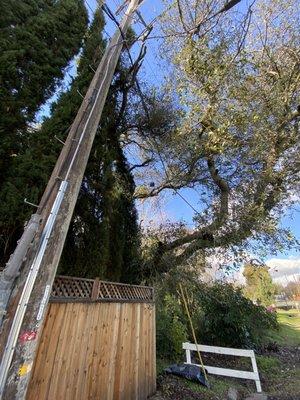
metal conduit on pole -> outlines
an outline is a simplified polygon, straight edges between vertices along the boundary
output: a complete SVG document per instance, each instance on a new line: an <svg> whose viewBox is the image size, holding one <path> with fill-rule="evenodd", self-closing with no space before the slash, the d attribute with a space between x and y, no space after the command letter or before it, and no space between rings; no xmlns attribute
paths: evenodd
<svg viewBox="0 0 300 400"><path fill-rule="evenodd" d="M23 234L23 238L18 244L14 252L11 256L0 276L0 325L1 327L2 320L6 312L6 309L13 285L15 280L19 274L20 268L24 260L28 250L38 229L40 219L40 215L36 214L33 214L30 219L26 226Z"/></svg>
<svg viewBox="0 0 300 400"><path fill-rule="evenodd" d="M117 29L108 46L96 71L92 81L70 130L69 134L54 169L38 209L42 221L37 232L31 252L25 261L15 289L11 296L8 313L1 336L0 348L2 354L0 370L0 398L8 400L14 399L18 400L25 399L39 338L51 289L58 265L69 226L80 188L84 172L99 123L108 92L124 42L121 32L125 35L130 25L134 13L143 0L131 0L120 25L121 30ZM26 247L24 234L19 242ZM20 334L31 339L19 340Z"/></svg>
<svg viewBox="0 0 300 400"><path fill-rule="evenodd" d="M33 287L48 243L55 221L67 187L67 181L62 181L59 191L54 203L43 232L39 248L26 280L24 287L14 318L2 359L0 371L0 395L2 395L8 372L20 330Z"/></svg>

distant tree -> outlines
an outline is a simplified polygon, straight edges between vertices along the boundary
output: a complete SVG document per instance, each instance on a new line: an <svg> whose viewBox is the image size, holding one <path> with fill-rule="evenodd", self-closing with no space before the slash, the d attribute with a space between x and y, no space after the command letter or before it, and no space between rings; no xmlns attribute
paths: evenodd
<svg viewBox="0 0 300 400"><path fill-rule="evenodd" d="M244 268L243 274L246 280L246 285L244 291L245 296L258 304L266 306L270 305L274 301L274 297L276 292L276 286L273 282L267 266L261 265L247 264Z"/></svg>
<svg viewBox="0 0 300 400"><path fill-rule="evenodd" d="M2 0L1 7L0 26L1 30L0 37L0 261L1 267L5 263L23 229L22 225L32 210L28 209L23 203L24 196L36 200L36 186L39 187L41 178L45 182L45 176L41 173L43 160L40 153L36 154L38 158L24 160L23 156L31 152L33 123L35 119L35 115L41 105L53 95L58 85L63 79L66 66L79 51L87 25L87 14L83 0L28 0L24 1L10 0ZM23 180L24 174L28 176L28 181ZM45 152L49 148L48 143Z"/></svg>
<svg viewBox="0 0 300 400"><path fill-rule="evenodd" d="M280 294L284 293L284 286L280 283L274 283L275 287L275 295L282 295Z"/></svg>
<svg viewBox="0 0 300 400"><path fill-rule="evenodd" d="M300 297L300 280L295 279L297 280L293 281L290 281L283 290L287 297L291 299L295 299L295 297Z"/></svg>
<svg viewBox="0 0 300 400"><path fill-rule="evenodd" d="M164 274L164 279L158 279L155 283L157 311L157 350L160 357L169 357L173 349L176 358L184 338L188 335L188 340L193 340L188 319L179 289L179 283L183 286L197 338L201 342L218 346L241 347L259 347L265 340L271 329L277 329L278 325L275 314L267 311L265 307L256 305L244 296L241 289L227 283L218 282L204 283L199 280L199 272L194 268L181 266Z"/></svg>

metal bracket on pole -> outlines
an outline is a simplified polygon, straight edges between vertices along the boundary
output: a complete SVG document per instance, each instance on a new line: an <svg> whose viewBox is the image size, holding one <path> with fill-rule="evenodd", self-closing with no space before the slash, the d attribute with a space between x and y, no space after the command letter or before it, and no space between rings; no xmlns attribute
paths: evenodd
<svg viewBox="0 0 300 400"><path fill-rule="evenodd" d="M28 201L26 197L24 200L24 203L32 206L36 208L40 207L39 206L33 203Z"/></svg>
<svg viewBox="0 0 300 400"><path fill-rule="evenodd" d="M65 142L63 141L55 135L54 134L54 138L59 142L64 145L65 145Z"/></svg>
<svg viewBox="0 0 300 400"><path fill-rule="evenodd" d="M84 99L84 97L81 92L77 89L77 93Z"/></svg>

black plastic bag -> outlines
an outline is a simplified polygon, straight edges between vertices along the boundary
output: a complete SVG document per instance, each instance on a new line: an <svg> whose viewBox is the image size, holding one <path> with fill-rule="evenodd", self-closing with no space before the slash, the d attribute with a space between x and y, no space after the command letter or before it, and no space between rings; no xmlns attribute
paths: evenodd
<svg viewBox="0 0 300 400"><path fill-rule="evenodd" d="M188 364L173 364L164 370L166 373L171 374L178 376L183 377L191 381L197 382L207 387L208 387L208 382L207 382L203 373L199 366Z"/></svg>

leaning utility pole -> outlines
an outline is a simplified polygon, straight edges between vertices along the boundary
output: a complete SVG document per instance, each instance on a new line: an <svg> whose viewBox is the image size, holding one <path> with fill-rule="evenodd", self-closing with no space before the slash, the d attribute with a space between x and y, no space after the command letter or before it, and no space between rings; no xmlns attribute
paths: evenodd
<svg viewBox="0 0 300 400"><path fill-rule="evenodd" d="M11 294L2 328L0 343L1 358L0 375L0 398L8 400L17 399L25 399L40 334L52 286L79 191L90 152L113 76L124 42L124 38L133 18L134 13L143 0L130 0L127 10L119 27L112 38L97 69L72 126L37 210L34 216L35 225L31 224L19 242L17 257L12 256L4 274L5 284L9 285L22 265L22 272L14 284L14 289Z"/></svg>

